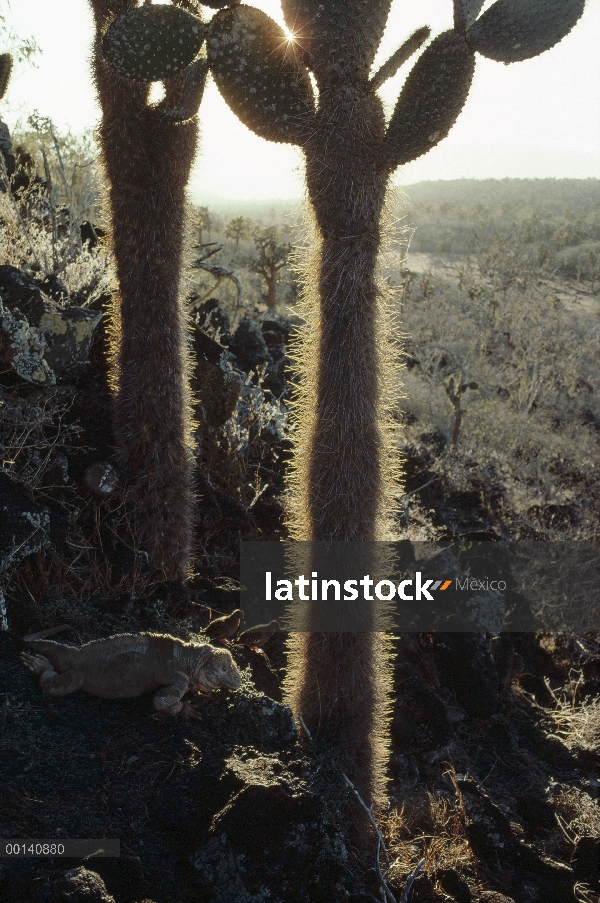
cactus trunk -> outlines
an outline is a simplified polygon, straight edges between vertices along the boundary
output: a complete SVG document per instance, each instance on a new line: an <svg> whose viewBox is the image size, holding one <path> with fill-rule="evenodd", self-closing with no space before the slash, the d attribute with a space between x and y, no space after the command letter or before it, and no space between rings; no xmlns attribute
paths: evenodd
<svg viewBox="0 0 600 903"><path fill-rule="evenodd" d="M380 240L379 219L384 197L386 178L374 173L365 160L336 159L319 148L314 155L307 148L307 177L311 199L322 234L319 282L320 310L320 335L317 378L316 418L310 453L308 500L311 539L371 541L375 536L378 505L381 494L380 458L381 442L377 419L378 389L377 320L378 293L374 276ZM340 184L335 199L331 201L330 189L324 196L321 182L330 175Z"/></svg>
<svg viewBox="0 0 600 903"><path fill-rule="evenodd" d="M315 381L315 397L303 401L309 420L296 463L303 507L292 515L302 531L295 534L300 539L368 542L381 537L385 490L381 467L386 457L385 427L382 423L382 374L391 362L382 360L385 346L381 332L381 294L375 275L381 240L380 226L388 175L378 165L377 151L383 138L384 120L380 99L365 86L320 85L320 104L311 138L305 146L307 184L318 232L317 280L306 274L316 298L307 300L315 309L312 326L318 336L312 358L304 356L308 382ZM381 636L373 633L307 634L294 637L294 659L299 672L290 683L293 708L303 719L310 731L334 747L344 769L368 800L378 792L385 720L385 688L381 678L386 644Z"/></svg>
<svg viewBox="0 0 600 903"><path fill-rule="evenodd" d="M103 115L99 133L107 180L112 239L119 286L119 303L112 326L114 381L116 388L115 432L121 468L130 488L134 509L137 547L147 553L150 564L168 580L182 580L188 568L192 533L192 467L187 360L186 320L179 293L186 205L185 188L195 153L197 128L195 119L183 124L171 121L164 113L178 105L183 76L168 80L165 100L155 108L147 104L149 85L122 79L103 58L99 36L109 12L119 15L134 7L136 0L90 0L95 16L98 36L94 60L94 74Z"/></svg>

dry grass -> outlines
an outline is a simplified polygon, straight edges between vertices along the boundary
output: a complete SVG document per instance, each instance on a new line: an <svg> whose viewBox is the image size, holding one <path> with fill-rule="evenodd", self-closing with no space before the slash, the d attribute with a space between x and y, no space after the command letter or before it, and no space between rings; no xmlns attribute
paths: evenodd
<svg viewBox="0 0 600 903"><path fill-rule="evenodd" d="M600 698L585 699L580 705L571 705L562 702L552 716L557 726L557 732L569 748L586 750L598 754L600 753Z"/></svg>
<svg viewBox="0 0 600 903"><path fill-rule="evenodd" d="M582 837L589 837L600 838L600 803L587 794L575 788L571 788L558 794L554 801L554 805L561 828L568 839L574 844Z"/></svg>
<svg viewBox="0 0 600 903"><path fill-rule="evenodd" d="M453 799L440 794L422 790L412 792L399 808L394 808L381 818L381 826L390 857L389 881L401 886L421 858L425 859L424 871L430 876L443 869L454 869L462 874L475 867L476 861L466 838L464 828L464 817L459 794Z"/></svg>

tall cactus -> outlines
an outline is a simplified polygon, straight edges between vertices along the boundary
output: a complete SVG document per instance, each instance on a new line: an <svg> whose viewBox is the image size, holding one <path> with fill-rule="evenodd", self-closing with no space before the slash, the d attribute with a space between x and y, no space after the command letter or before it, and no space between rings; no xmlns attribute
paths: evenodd
<svg viewBox="0 0 600 903"><path fill-rule="evenodd" d="M387 128L376 89L428 35L422 30L407 40L381 70L368 79L392 0L281 0L286 24L295 37L302 64L313 72L319 91L318 110L305 126L300 142L306 157L306 184L316 220L316 272L307 267L307 284L319 308L312 325L318 340L305 342L305 362L310 370L304 381L315 395L302 401L306 423L298 442L296 506L291 521L301 525L297 538L320 540L368 540L385 536L385 516L390 507L388 489L389 435L382 404L383 385L389 366L380 326L384 296L376 280L376 262L382 236L380 224L388 180L397 166L417 158L446 137L466 101L474 73L476 52L507 63L545 51L569 32L583 11L584 0L499 0L478 20L482 0L454 0L454 27L435 38L420 56L404 84ZM290 689L294 710L301 713L310 731L334 743L353 762L352 771L363 791L372 796L377 788L384 711L386 650L381 636L365 634L312 634L295 636ZM212 67L220 26L212 19L207 53ZM246 82L247 106L234 109L252 129L250 84ZM233 15L241 21L243 7L229 13L227 28Z"/></svg>
<svg viewBox="0 0 600 903"><path fill-rule="evenodd" d="M107 184L107 203L120 293L112 324L113 360L116 395L115 432L121 466L129 484L135 508L137 543L148 555L150 564L167 579L182 580L188 567L192 534L192 461L185 315L179 296L179 285L186 205L185 189L196 150L198 109L206 75L205 61L194 61L204 39L205 27L196 16L175 7L146 5L136 8L136 0L90 0L96 23L96 43L92 67L103 115L99 134ZM148 103L149 81L165 78L165 98L155 106ZM179 32L165 35L165 14L177 16ZM142 69L129 66L140 55L149 62ZM129 27L117 22L106 28L119 15Z"/></svg>
<svg viewBox="0 0 600 903"><path fill-rule="evenodd" d="M135 0L89 0L95 15L97 36L94 60L94 74L103 114L99 135L108 183L108 197L120 298L113 329L116 405L115 429L120 460L136 506L136 530L139 547L148 553L150 563L168 579L183 579L189 561L193 520L191 482L190 422L185 321L178 294L185 209L185 187L195 152L197 124L194 118L200 104L207 71L206 59L199 55L207 31L194 0L179 0L178 5L145 3L138 7ZM285 83L289 70L284 71L278 89L277 117L282 134L293 128L296 92L302 102L313 95L306 70L303 85ZM251 9L260 19L257 36L264 39L262 49L252 63L257 68L264 65L263 52L273 35L260 33L269 18ZM149 82L165 81L165 99L154 107L148 104ZM226 58L239 76L247 61L230 47ZM220 10L223 18L230 12L220 0L211 0L206 5ZM253 126L260 132L262 93ZM231 104L235 104L236 78L232 80Z"/></svg>
<svg viewBox="0 0 600 903"><path fill-rule="evenodd" d="M584 0L498 0L480 17L483 0L454 0L454 26L434 39L422 53L406 80L387 128L377 88L429 37L426 27L408 38L373 77L369 76L393 0L281 0L293 43L264 12L239 4L218 11L208 25L207 60L218 87L229 106L250 129L269 140L295 143L304 150L308 193L314 215L315 241L306 269L306 303L314 309L302 350L305 396L299 401L302 417L295 476L295 498L290 517L293 534L297 539L370 541L384 536L391 495L387 473L391 457L383 394L390 353L382 326L385 295L376 277L388 180L395 169L427 152L449 133L467 98L474 73L476 53L507 63L532 57L556 44L570 31L583 12ZM331 742L365 795L374 792L385 688L380 679L386 653L382 639L371 634L312 634L296 637L292 651L291 701L312 734ZM308 71L312 71L320 93L316 110Z"/></svg>

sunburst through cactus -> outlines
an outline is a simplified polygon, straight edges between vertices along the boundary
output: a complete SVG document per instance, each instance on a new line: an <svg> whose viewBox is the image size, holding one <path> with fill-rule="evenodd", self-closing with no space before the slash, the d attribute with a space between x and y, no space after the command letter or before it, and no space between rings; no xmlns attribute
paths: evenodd
<svg viewBox="0 0 600 903"><path fill-rule="evenodd" d="M421 156L447 136L469 96L477 53L504 63L528 59L552 47L570 31L583 12L584 0L497 0L480 16L484 0L454 0L454 26L434 38L421 52L402 89L388 124L377 89L430 37L426 26L404 40L388 62L372 75L371 71L393 0L281 0L287 33L261 11L237 2L218 9L205 30L207 62L225 102L248 128L268 140L297 144L304 152L313 241L304 263L304 304L307 323L296 354L303 372L301 395L295 400L298 414L297 455L291 482L293 498L289 516L292 535L298 540L369 541L387 536L397 478L392 465L392 432L386 408L386 381L394 371L393 346L385 336L387 295L376 273L383 240L388 182L396 168ZM367 797L375 795L385 724L386 647L381 637L371 634L308 634L292 638L289 695L297 716L301 712L309 731L339 750L345 768ZM179 9L169 6L162 8L165 33L181 20L189 45L192 18L185 26ZM190 147L169 145L170 166L182 175ZM163 378L154 367L147 395L158 405L163 393ZM124 17L113 26L130 48L141 46ZM132 191L115 170L112 191L117 207ZM123 410L122 423L136 422L141 440L146 415ZM171 364L181 373L181 366L182 346L174 344L169 350ZM151 72L169 80L173 71L165 66ZM137 58L129 71L133 76L146 65ZM115 126L104 125L106 148ZM126 12L133 4L120 0L117 12ZM167 152L162 135L157 166ZM173 248L164 266L179 258ZM319 88L316 104L310 74ZM97 75L101 93L107 75ZM145 247L155 239L149 235L140 240ZM103 0L94 0L94 6L107 10ZM125 356L119 366L124 379Z"/></svg>

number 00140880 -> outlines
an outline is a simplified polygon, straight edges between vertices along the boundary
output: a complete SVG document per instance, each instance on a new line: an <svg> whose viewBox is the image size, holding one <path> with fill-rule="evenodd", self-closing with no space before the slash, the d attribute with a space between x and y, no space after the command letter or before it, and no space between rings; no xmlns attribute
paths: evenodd
<svg viewBox="0 0 600 903"><path fill-rule="evenodd" d="M5 856L43 856L64 855L65 851L64 843L58 841L54 842L18 841L12 842L3 842L1 852Z"/></svg>

